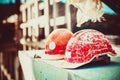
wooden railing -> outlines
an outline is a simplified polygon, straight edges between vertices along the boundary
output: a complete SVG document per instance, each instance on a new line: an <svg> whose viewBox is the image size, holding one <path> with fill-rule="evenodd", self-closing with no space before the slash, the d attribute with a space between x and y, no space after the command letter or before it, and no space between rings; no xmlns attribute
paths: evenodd
<svg viewBox="0 0 120 80"><path fill-rule="evenodd" d="M35 44L39 44L38 41L39 43L38 39L40 34L44 36L46 38L47 38L51 31L55 29L63 27L63 28L67 28L67 29L71 30L71 22L70 7L68 1L66 1L66 3L62 5L63 4L60 4L60 1L62 0L43 0L45 1L41 0L28 0L30 1L26 1L20 6L20 10L22 15L22 22L20 26L20 27L22 30L22 37L20 41L23 46L23 50L29 50L33 49L44 48L44 46L42 45L38 47L39 46ZM60 10L59 6L62 6L60 7L64 9L61 9ZM40 32L40 29L42 29L42 32ZM59 14L64 13L61 15ZM45 42L43 41L42 41L43 43Z"/></svg>

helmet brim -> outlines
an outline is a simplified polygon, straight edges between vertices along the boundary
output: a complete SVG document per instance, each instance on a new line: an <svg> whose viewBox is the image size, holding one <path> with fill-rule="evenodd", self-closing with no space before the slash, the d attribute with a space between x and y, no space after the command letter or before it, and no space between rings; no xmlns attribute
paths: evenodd
<svg viewBox="0 0 120 80"><path fill-rule="evenodd" d="M60 65L60 67L68 69L73 69L78 68L82 66L91 62L93 62L97 61L95 62L100 61L104 61L103 64L104 62L107 64L111 62L110 61L110 58L107 54L109 53L103 53L105 54L96 55L93 57L88 61L81 63L71 63L64 60L63 61ZM95 60L94 60L98 55L99 57L99 58ZM109 61L105 62L107 59L108 61L109 59ZM100 58L100 56L101 56L101 57Z"/></svg>
<svg viewBox="0 0 120 80"><path fill-rule="evenodd" d="M41 59L53 60L57 60L62 59L64 58L64 54L50 54L52 55L48 54L45 54L45 50L42 52Z"/></svg>
<svg viewBox="0 0 120 80"><path fill-rule="evenodd" d="M74 69L79 67L87 63L70 63L66 61L63 61L60 65L60 67L68 69Z"/></svg>

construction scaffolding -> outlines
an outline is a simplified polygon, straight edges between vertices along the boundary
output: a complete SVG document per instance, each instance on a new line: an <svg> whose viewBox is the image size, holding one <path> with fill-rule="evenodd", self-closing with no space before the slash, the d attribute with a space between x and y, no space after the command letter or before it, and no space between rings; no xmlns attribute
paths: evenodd
<svg viewBox="0 0 120 80"><path fill-rule="evenodd" d="M64 3L61 2L61 0L30 0L28 1L24 1L20 7L20 9L22 16L22 24L21 22L20 27L22 30L22 37L20 41L23 46L23 50L27 50L43 48L46 46L42 45L45 43L45 41L43 41L43 39L37 39L40 38L42 35L42 38L47 38L51 32L55 29L60 28L66 28L70 30L71 30L71 21L70 6L68 0ZM38 42L40 42L44 43L42 44ZM41 46L39 45L37 44L41 44Z"/></svg>

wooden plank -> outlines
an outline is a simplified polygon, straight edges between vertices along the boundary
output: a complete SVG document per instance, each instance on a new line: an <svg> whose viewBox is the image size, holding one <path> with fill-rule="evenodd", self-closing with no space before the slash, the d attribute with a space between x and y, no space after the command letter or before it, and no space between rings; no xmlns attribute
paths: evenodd
<svg viewBox="0 0 120 80"><path fill-rule="evenodd" d="M65 18L65 16L60 16L62 17L57 17L55 23L57 26L60 25L62 25L66 23ZM54 19L50 19L50 26L54 26Z"/></svg>
<svg viewBox="0 0 120 80"><path fill-rule="evenodd" d="M21 65L23 66L22 68L26 78L30 76L30 75L36 79L34 80L120 80L120 52L117 52L117 56L115 57L110 56L111 58L111 63L107 65L100 64L96 65L97 64L93 65L94 64L90 65L86 65L76 69L64 69L59 66L62 62L64 60L51 60L53 61L47 60L43 60L39 58L34 58L35 53L36 54L39 55L42 55L42 50L33 50L31 51L24 51L19 53L20 62L22 61ZM34 71L30 73L32 73L32 75L29 73L27 72L30 70L30 71ZM27 71L28 64L29 66L29 70L28 69ZM114 45L113 47L115 48ZM26 64L26 68L25 66Z"/></svg>
<svg viewBox="0 0 120 80"><path fill-rule="evenodd" d="M107 65L90 65L82 67L78 69L74 69L72 70L60 68L55 66L57 63L61 63L61 60L55 61L48 61L39 59L35 59L35 61L33 58L33 68L36 80L114 80L112 79L116 80L120 80L120 58L113 58L112 56L111 61L112 59L111 64ZM41 74L42 72L42 76Z"/></svg>
<svg viewBox="0 0 120 80"><path fill-rule="evenodd" d="M53 66L50 66L49 64L46 64L46 62L40 61L38 59L33 60L33 65L35 65L36 67L39 67L39 69L38 68L35 68L34 73L35 73L35 78L36 78L36 80L67 80L67 77L68 77L67 72L58 68L54 68ZM34 63L35 62L35 63ZM45 64L46 64L46 65ZM40 66L41 65L41 66Z"/></svg>

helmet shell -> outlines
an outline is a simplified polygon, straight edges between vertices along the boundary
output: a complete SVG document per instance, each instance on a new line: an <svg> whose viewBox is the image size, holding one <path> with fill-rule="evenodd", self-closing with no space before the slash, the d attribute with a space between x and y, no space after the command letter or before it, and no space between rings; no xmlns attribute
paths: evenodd
<svg viewBox="0 0 120 80"><path fill-rule="evenodd" d="M56 29L52 32L51 33L48 37L46 41L45 54L44 58L49 59L59 59L64 58L64 57L66 46L70 38L72 37L73 33L67 29L61 28L60 29Z"/></svg>
<svg viewBox="0 0 120 80"><path fill-rule="evenodd" d="M92 61L95 57L107 54L115 55L115 51L112 48L112 47L109 42L105 36L105 35L98 31L91 29L83 29L85 30L81 30L77 32L74 34L73 35L69 41L67 45L67 48L66 48L64 60L67 62L65 63L71 63L73 64L69 66L65 66L71 68L81 66L88 63ZM71 66L73 67L70 67Z"/></svg>

